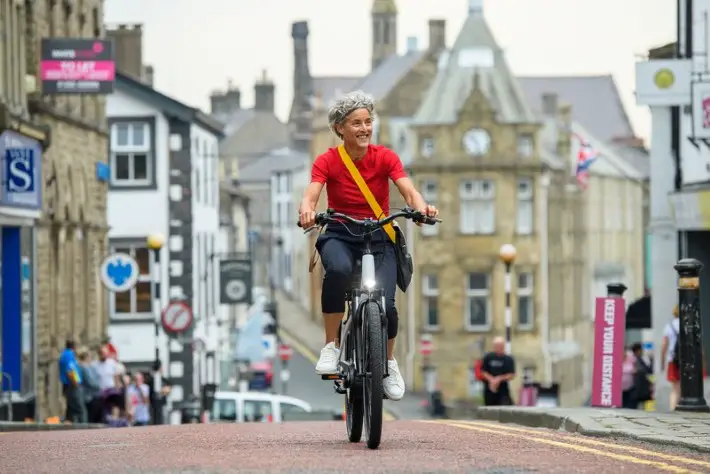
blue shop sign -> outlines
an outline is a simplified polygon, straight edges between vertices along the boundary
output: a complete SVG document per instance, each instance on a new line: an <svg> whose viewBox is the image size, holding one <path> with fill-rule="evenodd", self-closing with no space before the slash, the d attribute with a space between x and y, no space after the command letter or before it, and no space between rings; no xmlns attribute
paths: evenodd
<svg viewBox="0 0 710 474"><path fill-rule="evenodd" d="M0 172L2 187L0 195L0 205L25 209L40 210L42 206L42 146L38 141L13 131L8 130L0 134Z"/></svg>

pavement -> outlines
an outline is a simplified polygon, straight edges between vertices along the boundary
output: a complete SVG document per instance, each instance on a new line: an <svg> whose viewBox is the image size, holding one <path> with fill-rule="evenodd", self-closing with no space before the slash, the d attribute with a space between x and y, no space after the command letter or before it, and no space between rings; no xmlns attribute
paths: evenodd
<svg viewBox="0 0 710 474"><path fill-rule="evenodd" d="M483 407L476 410L478 419L565 431L590 436L603 437L626 438L663 445L671 444L710 454L710 413L662 413L623 409L573 408L501 407Z"/></svg>
<svg viewBox="0 0 710 474"><path fill-rule="evenodd" d="M330 407L332 403L336 403L339 410L343 410L343 396L335 394L333 387L333 382L320 379L314 372L314 367L324 343L324 331L322 326L313 321L305 310L278 290L275 297L279 310L280 338L292 347L301 357L289 362L290 378L288 385L288 395L303 399L315 406L322 405ZM430 418L422 404L427 399L424 395L408 392L401 401L384 400L385 420L402 419L415 419ZM275 379L276 392L280 393L280 382ZM278 380L278 371L273 377ZM303 363L304 358L310 365Z"/></svg>
<svg viewBox="0 0 710 474"><path fill-rule="evenodd" d="M269 472L330 473L347 472L420 473L429 472L506 474L513 473L634 473L643 474L664 472L685 473L710 472L710 456L669 447L658 448L628 441L606 442L569 433L513 427L486 422L422 421L397 421L385 422L382 444L378 450L368 450L364 443L348 443L343 422L296 422L280 424L244 423L186 425L49 432L0 434L0 474L70 472L74 474L161 473L230 473Z"/></svg>
<svg viewBox="0 0 710 474"><path fill-rule="evenodd" d="M82 429L99 429L107 427L103 424L81 424L59 423L47 423L25 422L0 422L0 432L34 431L62 431Z"/></svg>

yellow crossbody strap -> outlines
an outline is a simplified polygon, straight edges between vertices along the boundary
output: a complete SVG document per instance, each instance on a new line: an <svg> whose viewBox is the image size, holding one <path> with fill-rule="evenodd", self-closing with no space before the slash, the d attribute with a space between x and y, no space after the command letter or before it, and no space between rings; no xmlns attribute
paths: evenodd
<svg viewBox="0 0 710 474"><path fill-rule="evenodd" d="M338 151L341 159L347 168L377 218L382 218L383 211L373 195L350 157L344 147L344 145L338 146ZM383 227L393 243L396 243L396 235L392 224L389 223Z"/></svg>

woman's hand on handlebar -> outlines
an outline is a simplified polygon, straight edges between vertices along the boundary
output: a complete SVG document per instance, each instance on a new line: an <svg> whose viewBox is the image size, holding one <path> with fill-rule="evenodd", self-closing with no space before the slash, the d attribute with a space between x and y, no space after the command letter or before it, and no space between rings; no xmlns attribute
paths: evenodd
<svg viewBox="0 0 710 474"><path fill-rule="evenodd" d="M316 213L314 209L310 209L299 210L299 222L300 226L304 229L309 229L315 225L315 219Z"/></svg>
<svg viewBox="0 0 710 474"><path fill-rule="evenodd" d="M434 218L438 217L439 213L438 209L434 206L432 205L425 205L424 209L419 209L417 210L428 217ZM422 225L422 223L420 222L416 222L417 227Z"/></svg>

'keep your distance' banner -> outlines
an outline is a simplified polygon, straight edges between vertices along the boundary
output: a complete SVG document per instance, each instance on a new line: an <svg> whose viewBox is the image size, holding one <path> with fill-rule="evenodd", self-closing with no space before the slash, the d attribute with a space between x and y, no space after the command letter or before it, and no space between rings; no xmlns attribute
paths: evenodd
<svg viewBox="0 0 710 474"><path fill-rule="evenodd" d="M602 407L606 408L622 406L622 370L624 357L625 323L625 300L621 297L596 297L595 321L594 360L593 369L591 406L596 407Z"/></svg>

